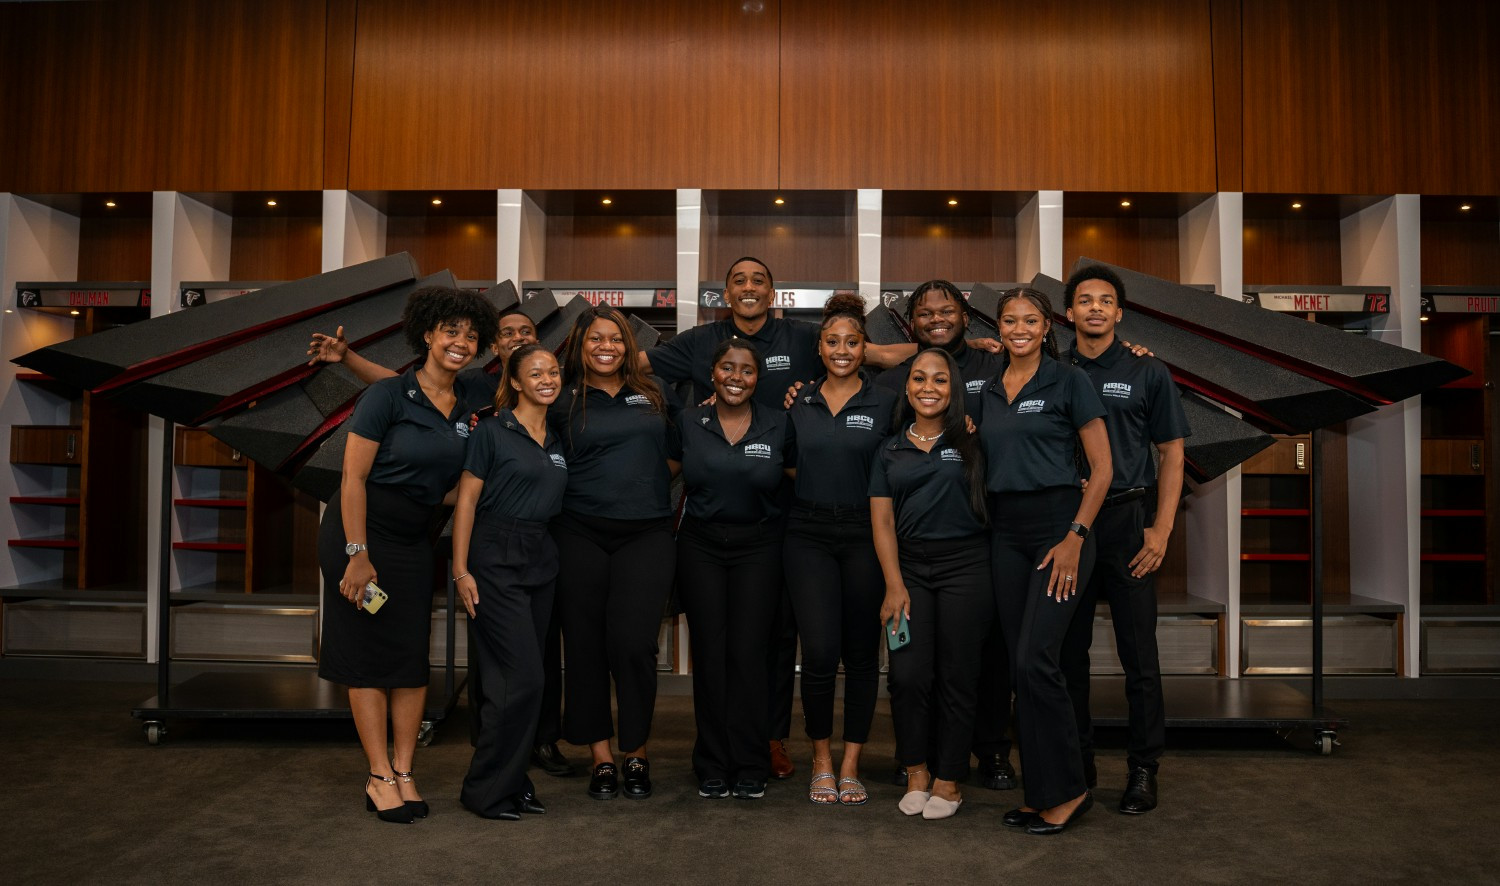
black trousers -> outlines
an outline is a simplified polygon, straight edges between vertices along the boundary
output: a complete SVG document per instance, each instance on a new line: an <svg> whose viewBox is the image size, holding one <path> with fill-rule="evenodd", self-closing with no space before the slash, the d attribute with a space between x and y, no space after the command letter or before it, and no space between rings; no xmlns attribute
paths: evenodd
<svg viewBox="0 0 1500 886"><path fill-rule="evenodd" d="M1090 648L1093 636L1093 619L1097 602L1102 599L1109 603L1119 658L1126 675L1126 694L1129 710L1128 767L1156 770L1165 745L1165 718L1157 639L1157 604L1154 572L1137 579L1130 574L1129 562L1141 548L1147 517L1146 500L1139 499L1101 509L1091 535L1097 539L1097 558L1093 575L1086 588L1064 644L1062 661L1074 707L1082 758L1087 771L1093 759L1092 725L1089 707Z"/></svg>
<svg viewBox="0 0 1500 886"><path fill-rule="evenodd" d="M1009 652L1000 620L995 617L980 652L978 703L974 719L972 749L974 755L982 759L994 756L1009 759L1012 743L1009 732L1012 718L1012 684ZM988 539L984 546L988 554Z"/></svg>
<svg viewBox="0 0 1500 886"><path fill-rule="evenodd" d="M613 677L619 724L619 749L633 752L649 739L657 688L658 639L663 613L673 580L676 557L670 517L645 520L617 520L565 512L550 525L559 553L558 600L567 670L563 736L569 743L582 745L609 739L613 734L609 687Z"/></svg>
<svg viewBox="0 0 1500 886"><path fill-rule="evenodd" d="M911 599L908 644L890 653L891 704L897 741L897 758L904 767L926 763L935 777L955 781L966 779L978 693L983 646L995 620L988 538L982 536L930 541L899 539L901 573Z"/></svg>
<svg viewBox="0 0 1500 886"><path fill-rule="evenodd" d="M1024 777L1025 804L1033 808L1050 808L1080 795L1086 790L1075 717L1060 659L1064 638L1081 598L1077 593L1060 603L1045 594L1052 567L1037 569L1048 551L1066 536L1082 495L1077 488L1059 487L1028 493L1007 493L991 496L992 542L992 573L998 611L1012 658L1017 727ZM1084 540L1075 581L1080 588L1087 585L1094 558L1094 538Z"/></svg>
<svg viewBox="0 0 1500 886"><path fill-rule="evenodd" d="M468 564L477 584L479 599L472 625L483 692L478 707L479 735L460 797L465 808L489 816L516 809L519 795L534 790L527 772L544 682L541 653L552 612L558 563L557 549L543 524L480 516L473 529Z"/></svg>
<svg viewBox="0 0 1500 886"><path fill-rule="evenodd" d="M535 738L535 745L555 744L561 737L562 680L560 615L556 609L556 596L554 593L554 608L549 621L543 652L544 685ZM478 643L476 626L472 620L468 623L469 651L468 674L466 680L467 693L471 710L477 711L483 699L483 675L478 663L476 650ZM477 745L479 730L478 717L470 717L470 745Z"/></svg>
<svg viewBox="0 0 1500 886"><path fill-rule="evenodd" d="M878 697L880 628L878 618L884 591L883 577L874 547L868 509L812 508L800 505L793 508L785 543L785 575L802 647L801 692L806 734L814 741L832 737L836 685L840 659L845 669L844 742L866 743L868 739Z"/></svg>
<svg viewBox="0 0 1500 886"><path fill-rule="evenodd" d="M685 517L678 538L679 596L689 623L697 740L693 752L693 768L700 780L712 779L765 781L769 775L770 759L765 650L770 639L781 586L782 542L774 524L736 525L705 522Z"/></svg>

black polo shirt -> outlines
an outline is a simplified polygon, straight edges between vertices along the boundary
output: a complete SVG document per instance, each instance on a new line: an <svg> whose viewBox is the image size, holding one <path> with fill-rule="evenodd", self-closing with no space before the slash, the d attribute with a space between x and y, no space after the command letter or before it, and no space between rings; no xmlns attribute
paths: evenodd
<svg viewBox="0 0 1500 886"><path fill-rule="evenodd" d="M1152 451L1153 445L1187 437L1191 432L1181 405L1180 397L1167 367L1154 357L1135 358L1117 339L1094 360L1082 356L1074 346L1067 355L1069 362L1087 372L1107 412L1106 425L1110 441L1113 472L1112 491L1156 485L1156 466Z"/></svg>
<svg viewBox="0 0 1500 886"><path fill-rule="evenodd" d="M959 348L951 353L957 364L964 383L966 412L970 415L976 415L979 409L979 396L986 382L1002 370L1005 364L1005 356L969 346L959 338ZM900 400L905 401L907 380L917 355L914 355L898 365L882 372L876 378L876 384L896 391ZM919 344L919 352L927 349Z"/></svg>
<svg viewBox="0 0 1500 886"><path fill-rule="evenodd" d="M763 405L780 408L784 402L786 391L795 382L810 382L825 372L817 352L819 326L810 322L769 317L755 335L746 335L737 328L731 318L685 330L669 341L648 351L653 373L669 384L690 382L694 385L693 404L701 403L714 393L711 378L713 352L721 341L736 336L747 339L756 347L762 360L761 372L754 395L754 401Z"/></svg>
<svg viewBox="0 0 1500 886"><path fill-rule="evenodd" d="M505 409L495 416L481 420L472 432L463 466L466 471L484 482L476 507L477 515L503 517L532 522L545 522L560 513L567 481L567 464L557 435L548 427L544 445L538 445L511 410Z"/></svg>
<svg viewBox="0 0 1500 886"><path fill-rule="evenodd" d="M1043 354L1036 372L1012 402L1008 402L1000 373L987 383L981 397L981 411L975 419L986 458L987 489L991 492L1025 492L1065 486L1078 487L1081 481L1076 462L1077 430L1092 419L1104 417L1106 413L1086 373Z"/></svg>
<svg viewBox="0 0 1500 886"><path fill-rule="evenodd" d="M822 392L826 378L803 390L787 413L794 426L798 442L794 490L798 499L820 505L862 507L867 504L870 466L874 454L881 442L892 431L897 395L862 378L862 385L837 414L831 413Z"/></svg>
<svg viewBox="0 0 1500 886"><path fill-rule="evenodd" d="M655 413L649 399L624 386L615 397L593 386L580 394L581 381L566 387L548 410L548 421L561 443L568 466L568 479L563 508L568 512L623 520L667 517L672 514L670 473L666 463L675 444L680 404L668 388L653 379L665 399L668 414Z"/></svg>
<svg viewBox="0 0 1500 886"><path fill-rule="evenodd" d="M924 453L903 431L884 439L871 466L868 494L872 498L890 498L893 504L898 539L937 540L963 538L982 533L985 527L970 507L963 457L957 448L947 445L941 438L935 441L930 451Z"/></svg>
<svg viewBox="0 0 1500 886"><path fill-rule="evenodd" d="M483 372L467 371L457 374L454 385L456 403L450 415L444 416L422 391L414 367L397 376L376 381L362 393L350 420L350 432L380 444L367 481L378 485L395 487L419 503L436 506L454 486L463 467L471 414L493 402L497 379Z"/></svg>
<svg viewBox="0 0 1500 886"><path fill-rule="evenodd" d="M766 407L753 402L749 427L737 444L729 445L713 405L683 410L678 456L685 486L685 515L704 521L735 524L754 524L781 516L776 494L784 477L784 469L792 465L796 456L795 431L785 411L779 407Z"/></svg>

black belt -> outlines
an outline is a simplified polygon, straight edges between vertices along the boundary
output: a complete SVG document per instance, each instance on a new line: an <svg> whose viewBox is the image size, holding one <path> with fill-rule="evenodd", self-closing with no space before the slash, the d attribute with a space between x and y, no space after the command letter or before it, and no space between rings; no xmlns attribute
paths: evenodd
<svg viewBox="0 0 1500 886"><path fill-rule="evenodd" d="M1109 507L1134 501L1143 498L1147 492L1147 488L1143 487L1137 487L1108 494L1100 507Z"/></svg>

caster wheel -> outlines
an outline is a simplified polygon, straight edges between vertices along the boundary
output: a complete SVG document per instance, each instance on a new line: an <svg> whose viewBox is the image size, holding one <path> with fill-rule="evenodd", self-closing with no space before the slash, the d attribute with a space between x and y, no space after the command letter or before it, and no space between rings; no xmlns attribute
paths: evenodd
<svg viewBox="0 0 1500 886"><path fill-rule="evenodd" d="M418 747L428 747L432 742L434 738L434 722L425 720L420 725L416 742Z"/></svg>
<svg viewBox="0 0 1500 886"><path fill-rule="evenodd" d="M1337 745L1336 734L1331 732L1325 732L1318 735L1316 747L1321 755L1328 756L1332 754L1334 749Z"/></svg>
<svg viewBox="0 0 1500 886"><path fill-rule="evenodd" d="M166 732L164 724L157 722L149 722L144 725L145 734L148 745L153 746L159 745L165 736Z"/></svg>

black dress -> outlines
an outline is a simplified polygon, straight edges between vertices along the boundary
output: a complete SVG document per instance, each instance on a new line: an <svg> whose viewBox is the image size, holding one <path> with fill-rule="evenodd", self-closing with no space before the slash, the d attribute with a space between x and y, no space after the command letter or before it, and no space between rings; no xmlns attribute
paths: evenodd
<svg viewBox="0 0 1500 886"><path fill-rule="evenodd" d="M350 421L351 432L380 444L366 484L366 539L370 561L377 574L376 583L389 598L376 614L359 610L340 593L339 586L348 563L340 494L331 499L319 529L318 556L324 579L323 615L319 673L323 679L357 688L414 688L428 685L434 567L433 534L447 514L440 502L462 471L471 413L493 402L495 378L477 370L461 373L455 381L456 406L448 416L442 415L423 393L412 369L402 375L373 383L363 394Z"/></svg>

